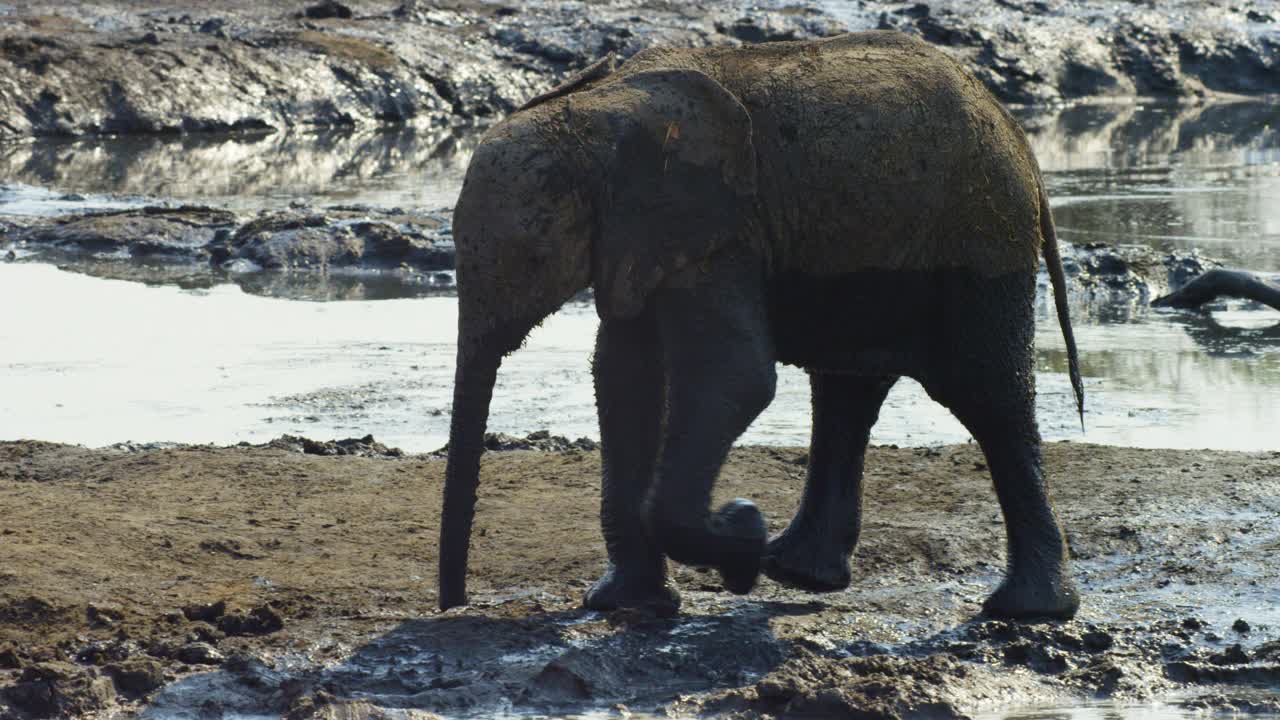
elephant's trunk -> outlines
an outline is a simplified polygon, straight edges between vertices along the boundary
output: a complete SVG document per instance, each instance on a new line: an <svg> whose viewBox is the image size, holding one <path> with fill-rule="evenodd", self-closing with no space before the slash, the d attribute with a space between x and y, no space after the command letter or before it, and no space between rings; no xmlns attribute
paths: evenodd
<svg viewBox="0 0 1280 720"><path fill-rule="evenodd" d="M459 344L457 362L439 547L438 604L442 610L466 603L466 579L469 544L475 508L480 465L488 414L497 372L503 354L502 349L487 343L477 343L478 348Z"/></svg>

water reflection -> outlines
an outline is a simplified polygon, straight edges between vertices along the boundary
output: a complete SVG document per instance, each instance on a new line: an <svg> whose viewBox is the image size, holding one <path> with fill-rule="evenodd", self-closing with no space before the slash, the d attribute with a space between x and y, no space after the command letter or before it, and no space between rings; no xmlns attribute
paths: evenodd
<svg viewBox="0 0 1280 720"><path fill-rule="evenodd" d="M1202 312L1180 312L1175 317L1174 322L1183 326L1188 335L1210 356L1221 357L1252 358L1265 353L1280 353L1280 319L1264 312L1248 313L1251 324L1247 325L1222 324L1215 314Z"/></svg>
<svg viewBox="0 0 1280 720"><path fill-rule="evenodd" d="M0 181L50 187L65 193L132 195L210 203L238 209L274 208L293 200L326 203L361 203L384 207L445 207L453 204L478 131L473 130L404 128L378 131L353 129L266 134L192 135L178 137L133 136L0 144Z"/></svg>
<svg viewBox="0 0 1280 720"><path fill-rule="evenodd" d="M184 290L208 290L223 285L234 285L247 294L280 299L314 302L388 300L456 295L455 274L451 271L417 273L394 270L353 270L331 269L325 273L305 271L291 272L236 272L204 266L158 264L154 262L112 258L58 257L50 255L59 268L101 279L131 281L153 286L172 285Z"/></svg>
<svg viewBox="0 0 1280 720"><path fill-rule="evenodd" d="M1061 238L1070 242L1141 243L1165 250L1201 248L1235 266L1256 270L1280 270L1280 104L1245 102L1208 106L1079 106L1052 112L1023 113L1020 117L1046 175Z"/></svg>

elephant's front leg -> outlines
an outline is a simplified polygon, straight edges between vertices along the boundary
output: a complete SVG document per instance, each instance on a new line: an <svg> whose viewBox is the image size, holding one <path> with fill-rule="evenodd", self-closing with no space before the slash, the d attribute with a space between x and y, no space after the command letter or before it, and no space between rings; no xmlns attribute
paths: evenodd
<svg viewBox="0 0 1280 720"><path fill-rule="evenodd" d="M810 451L805 489L798 511L786 530L769 544L764 564L764 572L778 583L814 592L829 592L846 588L851 580L850 559L858 540L861 526L862 475L865 450L880 407L897 377L871 377L810 373L813 413Z"/></svg>
<svg viewBox="0 0 1280 720"><path fill-rule="evenodd" d="M658 293L655 303L666 371L667 401L663 440L656 482L647 502L647 525L651 536L669 558L681 563L718 569L725 588L738 594L749 592L757 578L768 532L762 516L753 503L738 499L710 512L711 492L731 445L773 398L776 380L774 355L761 286L762 269L752 260L729 258L691 287L671 288Z"/></svg>
<svg viewBox="0 0 1280 720"><path fill-rule="evenodd" d="M609 558L608 569L586 594L583 607L595 610L611 610L623 607L644 607L662 616L676 613L681 597L667 581L664 555L645 534L640 510L653 479L659 447L664 390L660 348L652 309L631 320L605 320L599 327L593 369L602 443L601 448L603 460L601 522Z"/></svg>

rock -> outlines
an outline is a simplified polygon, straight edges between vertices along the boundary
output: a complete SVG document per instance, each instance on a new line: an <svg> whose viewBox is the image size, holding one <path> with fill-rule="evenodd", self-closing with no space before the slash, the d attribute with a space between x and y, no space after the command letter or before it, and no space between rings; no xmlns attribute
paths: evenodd
<svg viewBox="0 0 1280 720"><path fill-rule="evenodd" d="M1215 665L1234 665L1248 663L1249 658L1240 644L1234 644L1223 651L1209 657L1209 661Z"/></svg>
<svg viewBox="0 0 1280 720"><path fill-rule="evenodd" d="M106 628L112 627L119 623L124 614L122 609L113 605L90 604L86 608L86 617L91 627Z"/></svg>
<svg viewBox="0 0 1280 720"><path fill-rule="evenodd" d="M1068 675L1069 677L1083 681L1087 686L1095 688L1098 693L1108 695L1114 693L1127 674L1125 668L1104 656L1096 656L1088 665Z"/></svg>
<svg viewBox="0 0 1280 720"><path fill-rule="evenodd" d="M182 609L182 613L185 618L192 621L214 622L226 612L226 602L220 600L212 603L195 604L187 606Z"/></svg>
<svg viewBox="0 0 1280 720"><path fill-rule="evenodd" d="M391 448L377 441L371 434L359 439L353 438L329 441L318 441L303 437L290 435L284 435L266 444L267 447L274 447L307 454L326 456L341 456L346 455L364 457L401 457L405 454L398 448Z"/></svg>
<svg viewBox="0 0 1280 720"><path fill-rule="evenodd" d="M1092 652L1101 652L1111 649L1114 645L1114 637L1109 633L1103 631L1093 630L1085 633L1082 637L1082 641L1085 648Z"/></svg>
<svg viewBox="0 0 1280 720"><path fill-rule="evenodd" d="M325 1L310 6L305 9L303 13L305 17L313 19L324 19L331 18L350 19L353 15L352 10L347 6L342 3L335 0L323 0Z"/></svg>
<svg viewBox="0 0 1280 720"><path fill-rule="evenodd" d="M282 617L268 606L264 605L251 610L248 614L238 613L230 613L220 618L217 628L228 635L265 635L281 630L284 624Z"/></svg>
<svg viewBox="0 0 1280 720"><path fill-rule="evenodd" d="M1254 658L1259 661L1264 661L1273 660L1280 661L1280 639L1266 642L1259 646L1254 651Z"/></svg>
<svg viewBox="0 0 1280 720"><path fill-rule="evenodd" d="M543 430L529 433L526 437L521 438L501 433L486 433L484 444L486 450L500 452L518 450L530 450L546 452L565 452L571 450L592 451L598 449L598 443L586 437L571 441L563 436L553 435L548 431ZM447 452L447 446L436 452Z"/></svg>
<svg viewBox="0 0 1280 720"><path fill-rule="evenodd" d="M207 622L192 622L187 638L191 642L203 642L215 645L226 637L225 633Z"/></svg>
<svg viewBox="0 0 1280 720"><path fill-rule="evenodd" d="M12 240L26 245L47 257L86 255L183 262L208 261L205 246L213 240L218 230L235 225L236 215L226 211L194 206L185 206L177 208L150 207L133 210L101 212L57 218L34 224L12 234Z"/></svg>
<svg viewBox="0 0 1280 720"><path fill-rule="evenodd" d="M370 220L346 220L319 213L290 211L265 214L242 226L223 243L212 245L209 250L211 262L222 266L233 260L244 260L270 271L309 271L328 272L341 269L391 269L406 266L422 272L452 268L452 248L442 249L413 225L405 224L398 227L389 223Z"/></svg>
<svg viewBox="0 0 1280 720"><path fill-rule="evenodd" d="M1250 624L1243 619L1236 619L1232 625L1232 629L1239 634L1247 634L1250 632L1251 628Z"/></svg>
<svg viewBox="0 0 1280 720"><path fill-rule="evenodd" d="M226 20L222 18L212 18L201 23L196 31L203 34L209 34L214 35L219 34L225 37L224 29L226 25Z"/></svg>
<svg viewBox="0 0 1280 720"><path fill-rule="evenodd" d="M1162 251L1143 245L1116 245L1105 243L1064 244L1062 250L1064 272L1072 291L1084 295L1086 300L1112 300L1126 298L1147 302L1185 284L1193 278L1221 264L1217 261L1205 256L1198 251Z"/></svg>
<svg viewBox="0 0 1280 720"><path fill-rule="evenodd" d="M14 670L21 669L24 665L22 658L12 646L7 645L0 648L0 669Z"/></svg>
<svg viewBox="0 0 1280 720"><path fill-rule="evenodd" d="M206 642L194 642L184 645L178 649L175 655L176 659L184 663L194 665L219 665L226 659L216 648Z"/></svg>
<svg viewBox="0 0 1280 720"><path fill-rule="evenodd" d="M56 622L68 614L68 608L58 606L43 598L33 595L25 597L0 601L0 623L24 623L36 625Z"/></svg>
<svg viewBox="0 0 1280 720"><path fill-rule="evenodd" d="M92 642L82 647L76 654L77 662L93 665L102 665L109 662L121 661L127 659L138 649L133 642L117 640Z"/></svg>
<svg viewBox="0 0 1280 720"><path fill-rule="evenodd" d="M114 688L110 679L98 675L93 671L62 662L43 662L25 668L18 677L16 682L2 691L7 700L23 711L36 718L54 718L77 717L104 709L111 704L115 696Z"/></svg>
<svg viewBox="0 0 1280 720"><path fill-rule="evenodd" d="M145 658L140 658L106 666L103 670L114 680L117 690L124 694L135 697L141 697L162 686L165 681L163 666L157 661Z"/></svg>

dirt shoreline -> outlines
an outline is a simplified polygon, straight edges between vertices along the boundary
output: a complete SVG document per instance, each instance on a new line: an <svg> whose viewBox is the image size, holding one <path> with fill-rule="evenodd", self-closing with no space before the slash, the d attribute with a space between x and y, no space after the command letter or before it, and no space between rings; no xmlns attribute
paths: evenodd
<svg viewBox="0 0 1280 720"><path fill-rule="evenodd" d="M976 446L872 449L868 463L866 523L850 590L828 595L805 595L765 581L746 599L719 593L715 575L676 568L686 606L676 620L584 613L576 605L605 560L597 523L599 455L587 444L540 443L559 450L486 453L471 572L472 606L442 614L434 609L435 540L444 462L439 457L397 455L372 442L316 443L284 439L265 446L134 446L94 449L30 441L0 442L0 717L213 716L233 712L302 718L484 716L499 712L661 712L754 718L763 716L952 717L1039 703L1170 698L1187 708L1280 713L1280 460L1280 453L1146 450L1064 443L1046 446L1046 466L1069 537L1085 603L1072 622L1017 625L975 617L1003 562L1003 531L985 467ZM753 498L778 532L793 511L805 472L802 449L749 447L735 449L716 494Z"/></svg>

